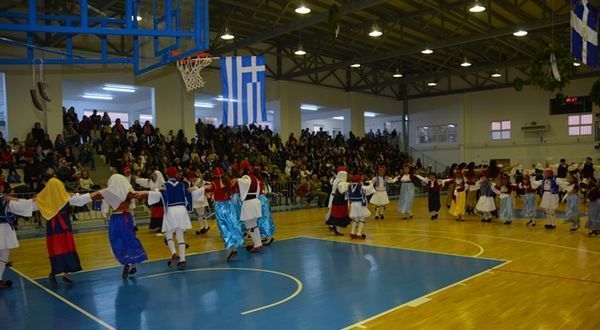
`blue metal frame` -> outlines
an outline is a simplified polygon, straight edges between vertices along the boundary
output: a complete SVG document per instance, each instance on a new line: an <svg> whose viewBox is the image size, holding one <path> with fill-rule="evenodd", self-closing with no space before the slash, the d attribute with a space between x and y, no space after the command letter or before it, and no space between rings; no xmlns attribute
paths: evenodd
<svg viewBox="0 0 600 330"><path fill-rule="evenodd" d="M164 16L159 16L155 9L158 0L151 0L153 4L154 29L143 29L138 27L138 23L135 18L140 0L126 0L125 7L125 16L132 19L127 19L108 17L92 17L88 16L87 0L79 0L81 7L80 16L66 15L52 15L38 14L36 7L36 0L28 0L29 9L28 13L18 12L0 12L0 31L10 31L27 33L27 42L22 42L0 37L0 43L27 48L27 56L23 58L0 58L0 64L31 64L36 56L35 51L40 51L44 53L43 59L45 64L88 64L111 63L133 63L135 75L150 71L181 58L189 56L207 49L209 45L208 16L208 0L194 0L195 8L195 19L194 32L182 31L180 27L181 17L180 0L162 0L166 3ZM97 35L101 40L100 57L92 57L74 54L73 39L78 34ZM108 45L107 36L132 36L134 48L133 57L113 57L108 55ZM66 50L51 49L35 45L32 33L41 32L66 35ZM154 52L158 62L147 67L141 67L139 58L140 36L154 37ZM194 48L175 56L171 55L171 50L178 49L183 38L194 40ZM158 38L175 38L174 44L165 48L159 49ZM45 53L62 56L59 58L45 58ZM159 25L164 22L164 29L160 29ZM173 2L176 8L171 8Z"/></svg>

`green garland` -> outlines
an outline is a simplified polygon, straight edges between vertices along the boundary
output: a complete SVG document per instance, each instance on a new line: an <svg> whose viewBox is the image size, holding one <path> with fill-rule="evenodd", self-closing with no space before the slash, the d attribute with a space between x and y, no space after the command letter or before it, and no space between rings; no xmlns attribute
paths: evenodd
<svg viewBox="0 0 600 330"><path fill-rule="evenodd" d="M589 95L590 99L595 105L600 106L600 79L598 79L593 85Z"/></svg>
<svg viewBox="0 0 600 330"><path fill-rule="evenodd" d="M557 89L560 90L568 84L578 69L573 65L574 59L570 54L569 49L562 45L553 45L541 50L533 58L531 66L531 83L535 86L547 91L553 92ZM557 81L552 74L547 74L551 71L550 64L550 57L552 53L554 53L561 78L561 81Z"/></svg>

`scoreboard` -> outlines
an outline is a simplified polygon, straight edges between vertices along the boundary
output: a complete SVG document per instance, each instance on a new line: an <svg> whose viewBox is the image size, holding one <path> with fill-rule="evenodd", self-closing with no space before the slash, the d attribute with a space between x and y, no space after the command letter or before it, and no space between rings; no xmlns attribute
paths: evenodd
<svg viewBox="0 0 600 330"><path fill-rule="evenodd" d="M578 113L588 113L592 112L592 103L588 96L574 96L566 97L559 99L558 98L550 99L550 114L553 115L575 114Z"/></svg>

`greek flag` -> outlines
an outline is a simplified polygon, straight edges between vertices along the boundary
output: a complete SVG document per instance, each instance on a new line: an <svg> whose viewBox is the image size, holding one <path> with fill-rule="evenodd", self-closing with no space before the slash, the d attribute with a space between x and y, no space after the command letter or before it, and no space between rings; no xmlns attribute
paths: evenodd
<svg viewBox="0 0 600 330"><path fill-rule="evenodd" d="M571 54L589 67L596 67L598 60L598 8L594 7L585 0L572 0L571 23Z"/></svg>
<svg viewBox="0 0 600 330"><path fill-rule="evenodd" d="M220 59L221 63L221 68L223 104L223 125L235 126L245 124L263 122L267 120L266 112L265 89L265 61L263 56L239 56L237 57L225 57Z"/></svg>

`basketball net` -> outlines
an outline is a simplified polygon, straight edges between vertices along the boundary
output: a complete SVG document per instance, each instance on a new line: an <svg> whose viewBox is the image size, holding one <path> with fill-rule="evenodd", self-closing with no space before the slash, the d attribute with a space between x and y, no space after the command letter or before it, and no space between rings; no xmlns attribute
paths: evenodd
<svg viewBox="0 0 600 330"><path fill-rule="evenodd" d="M205 82L201 75L201 70L212 63L212 56L205 54L198 54L189 57L183 58L177 61L176 65L181 74L183 80L186 86L187 93L201 88L205 86Z"/></svg>

